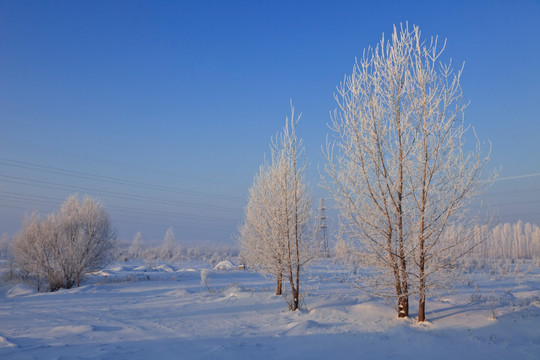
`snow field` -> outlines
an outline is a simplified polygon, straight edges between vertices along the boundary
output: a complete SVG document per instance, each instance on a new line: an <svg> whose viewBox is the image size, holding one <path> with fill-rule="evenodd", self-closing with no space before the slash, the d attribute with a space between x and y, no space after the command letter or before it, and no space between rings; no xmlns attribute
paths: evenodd
<svg viewBox="0 0 540 360"><path fill-rule="evenodd" d="M538 359L540 352L540 270L523 264L523 271L503 274L492 271L476 272L453 292L429 300L427 307L428 324L419 324L413 319L397 319L393 308L380 299L370 298L336 279L343 270L329 261L310 268L306 285L305 310L289 312L283 298L273 295L274 281L246 270L214 270L201 263L183 264L179 267L169 264L150 267L127 263L115 264L94 275L81 287L52 293L38 293L27 284L5 284L0 287L0 359L276 359L381 359L397 357L413 360L422 351L427 358L450 359L475 359L482 358L505 359ZM202 269L208 272L207 287L200 282ZM416 304L413 300L411 309L414 317Z"/></svg>

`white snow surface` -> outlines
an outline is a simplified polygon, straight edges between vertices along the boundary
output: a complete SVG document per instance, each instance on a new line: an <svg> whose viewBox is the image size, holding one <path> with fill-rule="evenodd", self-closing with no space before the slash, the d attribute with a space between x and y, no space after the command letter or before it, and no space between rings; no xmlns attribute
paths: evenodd
<svg viewBox="0 0 540 360"><path fill-rule="evenodd" d="M416 303L412 300L411 319L397 319L393 308L382 300L369 297L337 280L343 270L329 261L312 267L307 275L305 310L289 312L284 299L274 295L274 281L252 272L233 269L211 273L207 287L200 282L200 271L209 267L205 263L164 264L150 268L128 263L115 264L91 276L81 287L52 293L38 293L28 285L2 283L0 287L0 359L313 359L417 359L421 353L425 359L540 359L540 269L523 264L519 272L502 275L495 271L486 271L474 274L455 290L437 298L429 298L427 305L428 323L419 325L414 320Z"/></svg>

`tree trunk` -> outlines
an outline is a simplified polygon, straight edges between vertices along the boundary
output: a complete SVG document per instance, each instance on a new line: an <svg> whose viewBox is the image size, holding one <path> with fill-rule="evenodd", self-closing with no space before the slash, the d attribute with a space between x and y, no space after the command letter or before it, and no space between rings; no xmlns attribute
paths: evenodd
<svg viewBox="0 0 540 360"><path fill-rule="evenodd" d="M404 164L405 159L403 142L402 137L402 130L400 98L397 96L396 117L396 125L398 132L399 162L399 173L397 197L397 201L398 229L398 234L400 257L401 279L401 294L398 306L398 317L405 318L409 316L409 300L408 287L407 264L405 256L405 246L403 217L404 213L403 208Z"/></svg>
<svg viewBox="0 0 540 360"><path fill-rule="evenodd" d="M292 311L296 311L298 308L298 289L295 288L294 281L292 277L292 269L290 273L291 274L290 283L291 291L291 295L292 299L290 301L290 310Z"/></svg>
<svg viewBox="0 0 540 360"><path fill-rule="evenodd" d="M407 286L407 282L402 279L400 270L399 265L395 257L392 252L392 246L391 242L392 238L392 232L390 224L387 235L387 240L388 252L394 275L396 295L398 299L398 318L408 317L409 307L407 289L403 289L403 286Z"/></svg>
<svg viewBox="0 0 540 360"><path fill-rule="evenodd" d="M280 272L277 276L276 294L277 295L282 295L282 273Z"/></svg>
<svg viewBox="0 0 540 360"><path fill-rule="evenodd" d="M300 268L299 264L297 264L296 271L296 291L294 300L295 302L295 310L299 308L299 293L300 279L299 281L300 273ZM299 262L299 259L298 260Z"/></svg>
<svg viewBox="0 0 540 360"><path fill-rule="evenodd" d="M421 283L420 288L420 294L419 307L418 318L418 322L423 322L426 320L425 315L425 284Z"/></svg>
<svg viewBox="0 0 540 360"><path fill-rule="evenodd" d="M425 242L421 241L421 251L419 267L419 303L418 322L425 322L425 292L426 288L425 283L425 259L423 246Z"/></svg>
<svg viewBox="0 0 540 360"><path fill-rule="evenodd" d="M408 317L409 313L409 305L408 296L406 295L401 295L398 300L398 318L404 318Z"/></svg>
<svg viewBox="0 0 540 360"><path fill-rule="evenodd" d="M297 310L299 307L299 292L300 270L300 263L299 242L298 213L299 215L298 204L298 185L297 172L296 161L294 161L294 204L295 210L294 217L295 232L294 236L295 246L295 256L296 266L295 270L296 274L295 285L295 291L293 300L294 302L294 310Z"/></svg>
<svg viewBox="0 0 540 360"><path fill-rule="evenodd" d="M428 152L428 147L426 131L424 131L423 140L423 155L424 159L422 181L422 194L420 212L419 241L419 262L418 260L419 268L419 307L418 322L422 322L425 321L425 291L426 293L425 264L426 255L425 244L426 239L425 230L425 223L426 213L428 194L427 195L428 187L427 181L428 175L428 161L429 157Z"/></svg>

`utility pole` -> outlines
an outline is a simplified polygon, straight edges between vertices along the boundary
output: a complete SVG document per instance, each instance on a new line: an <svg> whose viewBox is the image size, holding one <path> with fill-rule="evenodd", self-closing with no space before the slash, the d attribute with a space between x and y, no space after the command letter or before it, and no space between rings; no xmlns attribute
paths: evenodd
<svg viewBox="0 0 540 360"><path fill-rule="evenodd" d="M330 254L329 253L328 237L327 230L327 226L325 210L325 205L324 198L320 198L319 215L319 222L317 232L317 241L319 246L321 250L322 257L328 258Z"/></svg>

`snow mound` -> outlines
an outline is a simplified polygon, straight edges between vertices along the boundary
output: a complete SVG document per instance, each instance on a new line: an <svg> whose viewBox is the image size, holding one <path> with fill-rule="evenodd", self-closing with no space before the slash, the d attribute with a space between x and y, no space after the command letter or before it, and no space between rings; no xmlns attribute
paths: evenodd
<svg viewBox="0 0 540 360"><path fill-rule="evenodd" d="M95 275L100 275L106 277L110 275L108 272L101 270L93 273L91 274Z"/></svg>
<svg viewBox="0 0 540 360"><path fill-rule="evenodd" d="M120 272L131 271L132 269L132 267L124 266L116 266L108 269L106 270L113 272Z"/></svg>
<svg viewBox="0 0 540 360"><path fill-rule="evenodd" d="M68 325L66 326L61 326L53 327L48 330L49 334L51 334L55 336L63 336L71 334L71 335L76 334L82 334L87 333L93 331L93 330L92 326L88 325Z"/></svg>
<svg viewBox="0 0 540 360"><path fill-rule="evenodd" d="M234 269L235 267L231 262L227 261L220 261L214 268L214 270L222 271L226 271Z"/></svg>
<svg viewBox="0 0 540 360"><path fill-rule="evenodd" d="M284 335L290 335L294 336L310 334L316 332L325 327L316 321L312 320L308 320L303 322L290 324L287 330L282 333Z"/></svg>
<svg viewBox="0 0 540 360"><path fill-rule="evenodd" d="M177 272L195 272L198 271L192 268L180 268L182 269L178 269Z"/></svg>
<svg viewBox="0 0 540 360"><path fill-rule="evenodd" d="M149 270L148 269L146 266L142 265L140 266L138 266L133 269L135 271L141 271L145 272Z"/></svg>
<svg viewBox="0 0 540 360"><path fill-rule="evenodd" d="M5 338L1 336L0 337L0 348L13 347L17 346L16 345L10 342Z"/></svg>
<svg viewBox="0 0 540 360"><path fill-rule="evenodd" d="M540 300L540 290L534 290L530 291L517 291L513 293L514 297L518 299L533 299Z"/></svg>
<svg viewBox="0 0 540 360"><path fill-rule="evenodd" d="M190 293L188 290L182 288L178 288L175 290L173 290L165 293L164 295L168 296L177 297L181 297L186 295Z"/></svg>
<svg viewBox="0 0 540 360"><path fill-rule="evenodd" d="M162 264L164 265L160 265L154 268L156 270L167 272L176 272L176 270L173 266L169 265L168 265Z"/></svg>
<svg viewBox="0 0 540 360"><path fill-rule="evenodd" d="M27 284L22 283L16 285L8 290L7 289L6 296L6 297L11 298L21 296L25 296L32 295L36 293L36 291L34 288Z"/></svg>

